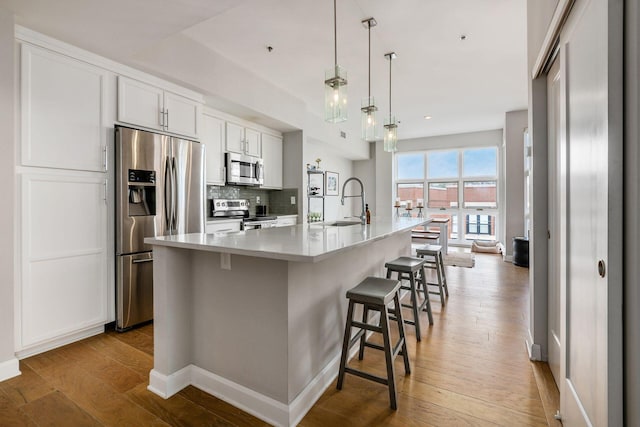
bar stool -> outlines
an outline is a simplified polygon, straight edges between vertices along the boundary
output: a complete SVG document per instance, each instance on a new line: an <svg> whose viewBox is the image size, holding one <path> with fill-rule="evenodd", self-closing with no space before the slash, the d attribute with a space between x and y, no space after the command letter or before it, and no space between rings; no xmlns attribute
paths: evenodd
<svg viewBox="0 0 640 427"><path fill-rule="evenodd" d="M411 304L402 304L402 307L411 308L413 313L413 320L405 319L404 322L415 326L417 341L421 341L421 335L419 318L419 314L422 310L427 311L430 325L433 325L433 319L430 302L427 296L421 304L418 303L417 288L417 282L426 282L426 277L424 272L424 268L425 259L410 257L400 257L392 261L384 264L387 270L386 275L387 279L391 278L392 272L397 272L397 280L409 279L409 286L401 286L401 289L410 291ZM419 274L419 278L415 277Z"/></svg>
<svg viewBox="0 0 640 427"><path fill-rule="evenodd" d="M386 385L389 387L390 405L393 410L397 409L397 395L395 383L395 377L394 360L396 355L402 354L404 362L405 374L411 374L399 297L400 281L373 277L368 277L355 287L347 291L346 296L349 301L337 387L338 391L342 389L345 372ZM359 360L363 359L365 346L384 351L386 360L387 378L380 377L361 371L346 366L349 349L359 341ZM399 329L399 340L392 349L389 327L389 313L393 313ZM382 334L384 345L382 346L367 342L365 334L367 330ZM378 326L367 323L369 310L377 311L381 314ZM363 304L362 322L353 321L354 304ZM359 329L354 337L350 339L352 326ZM388 308L388 304L393 300L395 303L393 309Z"/></svg>
<svg viewBox="0 0 640 427"><path fill-rule="evenodd" d="M442 251L442 247L438 245L431 245L429 244L417 249L417 256L425 259L425 268L436 270L438 283L423 281L425 297L428 298L428 293L440 295L441 303L443 307L445 303L444 295L449 296L449 294L444 266ZM428 286L438 286L439 290L438 292L428 290Z"/></svg>

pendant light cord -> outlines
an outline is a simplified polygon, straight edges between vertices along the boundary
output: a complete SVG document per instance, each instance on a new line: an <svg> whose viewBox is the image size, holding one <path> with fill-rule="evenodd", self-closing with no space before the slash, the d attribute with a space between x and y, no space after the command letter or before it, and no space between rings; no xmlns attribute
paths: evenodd
<svg viewBox="0 0 640 427"><path fill-rule="evenodd" d="M392 115L391 110L391 81L392 83L391 74L391 69L392 71L391 65L392 59L392 55L389 55L390 70L389 75L389 121L391 124L391 119Z"/></svg>
<svg viewBox="0 0 640 427"><path fill-rule="evenodd" d="M368 77L368 95L369 97L368 104L371 105L371 21L368 21L368 36L369 50Z"/></svg>
<svg viewBox="0 0 640 427"><path fill-rule="evenodd" d="M337 68L337 21L336 4L336 0L334 0L334 60L335 68Z"/></svg>

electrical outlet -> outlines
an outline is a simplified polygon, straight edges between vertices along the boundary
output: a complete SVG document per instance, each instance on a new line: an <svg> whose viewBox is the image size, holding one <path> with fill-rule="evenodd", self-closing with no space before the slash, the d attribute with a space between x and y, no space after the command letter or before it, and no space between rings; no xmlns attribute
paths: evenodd
<svg viewBox="0 0 640 427"><path fill-rule="evenodd" d="M231 270L231 260L230 253L221 253L220 256L221 263L220 268L224 270Z"/></svg>
<svg viewBox="0 0 640 427"><path fill-rule="evenodd" d="M256 196L256 204L260 204L261 199L260 196Z"/></svg>
<svg viewBox="0 0 640 427"><path fill-rule="evenodd" d="M296 198L295 196L291 196L290 203L291 201L291 205L295 205L296 203Z"/></svg>

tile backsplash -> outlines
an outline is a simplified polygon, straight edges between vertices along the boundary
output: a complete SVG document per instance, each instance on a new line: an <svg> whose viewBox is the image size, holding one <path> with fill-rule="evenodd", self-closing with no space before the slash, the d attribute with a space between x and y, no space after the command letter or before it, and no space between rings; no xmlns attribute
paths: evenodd
<svg viewBox="0 0 640 427"><path fill-rule="evenodd" d="M290 215L297 214L299 200L298 199L298 189L269 190L256 187L246 186L234 186L230 185L224 186L210 186L207 186L207 199L215 199L219 198L230 199L248 199L250 203L250 215L255 215L255 206L258 204L268 206L268 213L271 215ZM296 196L296 204L291 205L291 196ZM260 197L260 203L257 203L257 197Z"/></svg>

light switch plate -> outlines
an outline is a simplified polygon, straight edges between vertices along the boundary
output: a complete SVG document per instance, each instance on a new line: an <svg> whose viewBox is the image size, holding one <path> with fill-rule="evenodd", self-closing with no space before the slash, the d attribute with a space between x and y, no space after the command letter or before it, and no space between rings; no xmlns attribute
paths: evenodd
<svg viewBox="0 0 640 427"><path fill-rule="evenodd" d="M291 205L295 205L296 203L296 198L295 196L291 196L290 202L291 200Z"/></svg>
<svg viewBox="0 0 640 427"><path fill-rule="evenodd" d="M256 196L256 204L260 204L261 199L260 196Z"/></svg>

